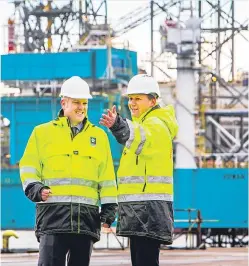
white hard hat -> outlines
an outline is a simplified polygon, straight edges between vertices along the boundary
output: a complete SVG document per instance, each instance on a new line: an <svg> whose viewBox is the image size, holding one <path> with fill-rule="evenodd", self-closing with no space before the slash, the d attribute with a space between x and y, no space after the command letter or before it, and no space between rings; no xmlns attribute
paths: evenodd
<svg viewBox="0 0 249 266"><path fill-rule="evenodd" d="M138 74L131 79L128 84L127 90L125 94L127 95L132 94L157 94L159 98L161 96L158 83L156 81L154 78L146 74Z"/></svg>
<svg viewBox="0 0 249 266"><path fill-rule="evenodd" d="M77 76L73 76L65 81L62 86L61 89L60 95L61 97L64 96L76 99L91 99L92 97L90 93L90 89L89 86L84 80Z"/></svg>

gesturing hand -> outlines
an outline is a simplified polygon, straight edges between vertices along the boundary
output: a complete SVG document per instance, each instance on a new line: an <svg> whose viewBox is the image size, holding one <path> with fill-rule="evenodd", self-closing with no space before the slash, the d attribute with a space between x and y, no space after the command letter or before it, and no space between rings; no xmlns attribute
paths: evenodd
<svg viewBox="0 0 249 266"><path fill-rule="evenodd" d="M110 111L108 108L107 113L108 114L102 114L102 118L100 118L100 122L99 122L100 124L109 128L113 126L115 122L117 115L116 108L115 104Z"/></svg>

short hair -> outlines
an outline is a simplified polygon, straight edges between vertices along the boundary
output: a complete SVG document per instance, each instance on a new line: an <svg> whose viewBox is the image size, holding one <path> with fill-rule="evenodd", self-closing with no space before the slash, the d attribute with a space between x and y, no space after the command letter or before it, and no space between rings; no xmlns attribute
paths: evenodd
<svg viewBox="0 0 249 266"><path fill-rule="evenodd" d="M147 94L148 99L151 100L155 98L156 99L158 99L158 95L155 93L150 93L152 94Z"/></svg>

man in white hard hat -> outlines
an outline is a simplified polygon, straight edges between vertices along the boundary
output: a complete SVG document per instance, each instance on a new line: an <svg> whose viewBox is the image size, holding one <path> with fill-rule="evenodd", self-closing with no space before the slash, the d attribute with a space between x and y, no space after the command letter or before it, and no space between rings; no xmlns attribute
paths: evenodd
<svg viewBox="0 0 249 266"><path fill-rule="evenodd" d="M102 116L100 123L109 128L118 142L124 145L124 148L117 175L118 177L118 205L119 203L117 230L117 235L129 237L130 239L131 260L133 266L159 266L159 260L160 244L172 244L173 226L173 208L172 204L173 200L173 149L172 140L176 136L178 128L173 107L169 106L161 108L157 102L160 93L158 83L151 77L145 74L140 74L133 77L128 84L127 93L129 100L128 105L131 112L132 120L124 119L116 112L115 106Z"/></svg>
<svg viewBox="0 0 249 266"><path fill-rule="evenodd" d="M101 225L106 228L110 226L115 219L115 214L117 206L116 199L117 191L112 158L108 138L103 130L90 123L87 117L88 105L88 99L92 99L88 84L79 77L75 76L63 82L61 90L61 109L58 117L54 120L34 128L20 163L20 174L26 196L32 201L36 203L36 235L40 244L38 266L61 266L66 264L66 256L68 266L89 266L93 243L99 240ZM99 214L99 203L102 207Z"/></svg>

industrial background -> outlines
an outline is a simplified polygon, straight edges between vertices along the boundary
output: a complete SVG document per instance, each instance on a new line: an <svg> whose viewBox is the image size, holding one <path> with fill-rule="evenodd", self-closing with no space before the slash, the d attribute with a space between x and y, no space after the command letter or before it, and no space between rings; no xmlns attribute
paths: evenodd
<svg viewBox="0 0 249 266"><path fill-rule="evenodd" d="M101 115L109 106L116 104L122 115L128 118L127 99L122 96L128 82L133 75L146 72L157 78L162 92L161 105L174 104L180 129L174 144L174 155L175 165L174 180L175 240L185 234L188 238L185 248L216 247L240 247L248 245L248 69L238 69L236 51L247 48L249 40L248 27L248 17L243 17L240 13L244 2L244 10L249 10L247 1L219 0L185 1L169 0L141 1L141 5L120 18L113 25L108 21L108 0L27 1L9 1L13 11L1 30L4 34L4 51L1 57L1 202L1 229L33 230L35 215L35 205L25 198L21 185L18 169L18 163L22 155L31 131L36 125L54 119L59 109L59 100L58 95L62 82L73 75L78 75L89 83L94 99L90 101L89 119L97 125ZM129 43L117 41L128 32L135 30L146 23L148 31L150 42L150 51L142 61L138 62L139 52L132 50ZM115 166L117 168L122 149L108 131ZM248 53L244 51L244 60L246 61Z"/></svg>

